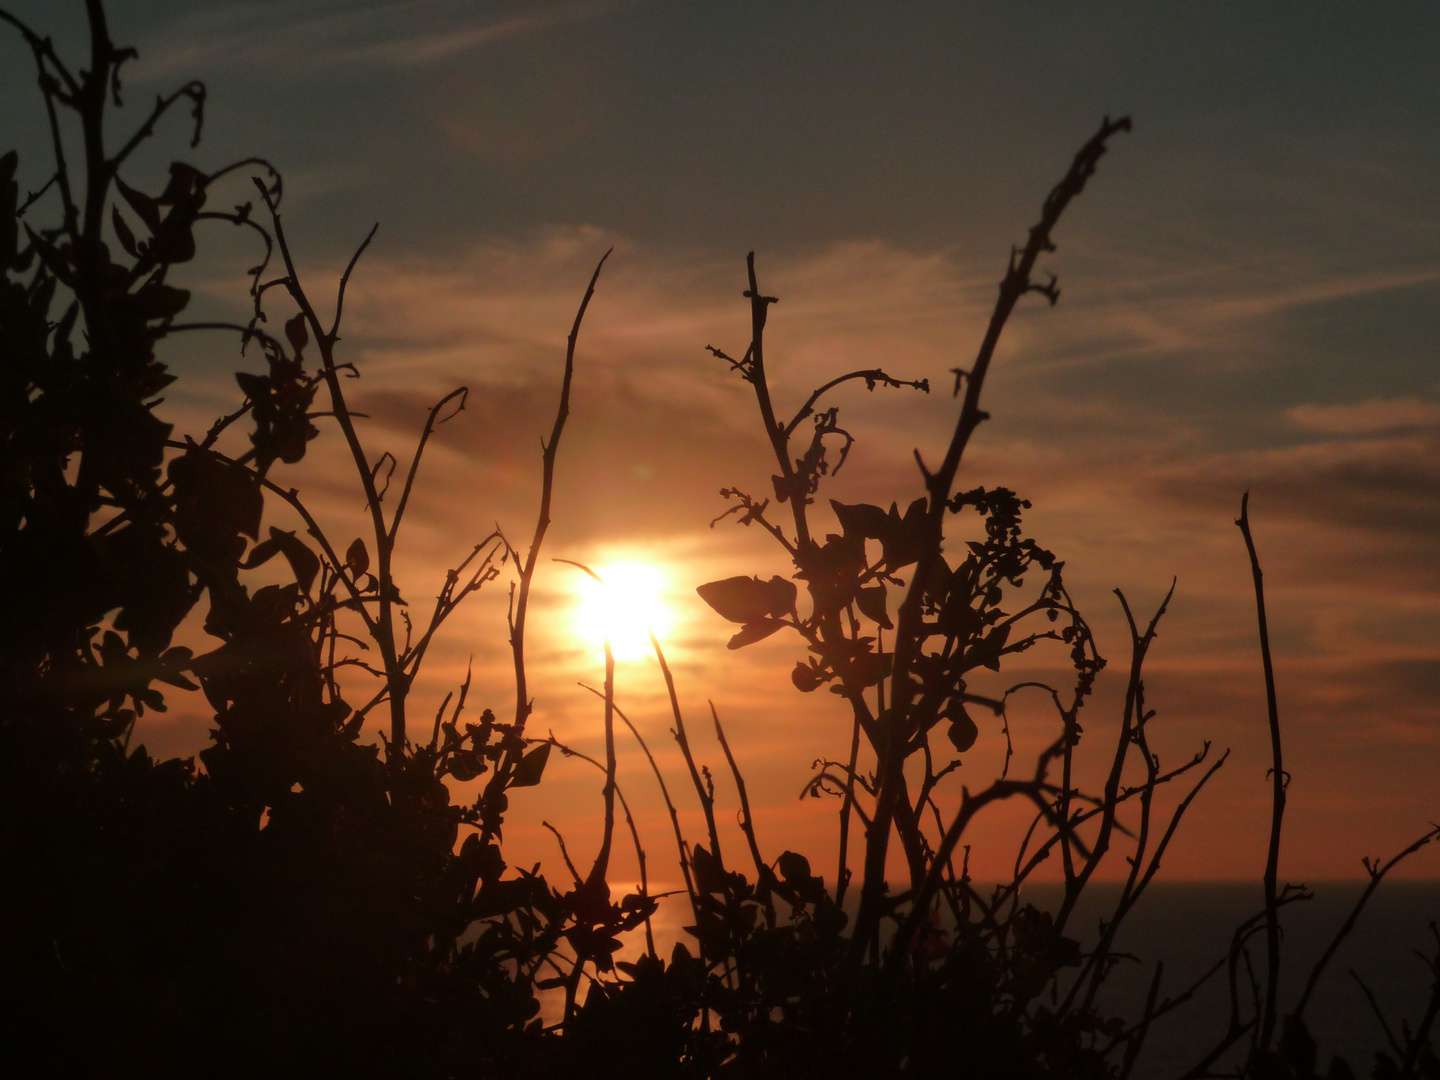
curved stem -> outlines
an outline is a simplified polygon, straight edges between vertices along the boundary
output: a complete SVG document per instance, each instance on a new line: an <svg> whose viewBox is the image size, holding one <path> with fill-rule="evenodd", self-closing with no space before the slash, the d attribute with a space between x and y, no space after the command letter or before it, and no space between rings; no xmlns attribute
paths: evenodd
<svg viewBox="0 0 1440 1080"><path fill-rule="evenodd" d="M1257 611L1258 628L1265 683L1272 756L1272 815L1264 879L1267 964L1264 1010L1259 1035L1259 1048L1269 1049L1275 1028L1280 967L1280 932L1278 920L1278 864L1282 826L1287 794L1287 779L1283 767L1281 736L1263 587L1263 575L1249 525L1247 491L1242 498L1240 517L1236 522L1244 538L1251 565Z"/></svg>

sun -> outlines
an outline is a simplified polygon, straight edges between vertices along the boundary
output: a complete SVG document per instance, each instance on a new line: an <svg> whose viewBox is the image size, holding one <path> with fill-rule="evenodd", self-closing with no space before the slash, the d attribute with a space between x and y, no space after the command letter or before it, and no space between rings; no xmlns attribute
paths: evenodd
<svg viewBox="0 0 1440 1080"><path fill-rule="evenodd" d="M617 562L595 568L604 585L585 575L581 577L578 586L580 600L576 628L583 639L599 649L608 634L616 660L635 660L652 652L648 633L663 637L673 621L672 613L664 602L665 577L655 565L638 562Z"/></svg>

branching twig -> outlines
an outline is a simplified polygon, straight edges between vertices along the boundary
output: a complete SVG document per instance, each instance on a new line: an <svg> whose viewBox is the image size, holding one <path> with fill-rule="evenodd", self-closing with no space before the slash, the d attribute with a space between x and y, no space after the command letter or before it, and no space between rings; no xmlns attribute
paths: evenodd
<svg viewBox="0 0 1440 1080"><path fill-rule="evenodd" d="M1440 835L1440 827L1433 826L1427 832L1383 864L1363 860L1369 879L1366 886L1350 912L1312 969L1302 993L1294 1009L1294 1015L1298 1018L1303 1018L1306 1008L1323 972L1343 942L1353 930L1362 912L1385 876L1398 864L1418 851Z"/></svg>

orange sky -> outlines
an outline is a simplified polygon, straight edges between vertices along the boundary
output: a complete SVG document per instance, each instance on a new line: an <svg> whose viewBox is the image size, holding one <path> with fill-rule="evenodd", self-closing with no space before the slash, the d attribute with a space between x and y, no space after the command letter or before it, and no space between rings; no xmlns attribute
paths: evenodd
<svg viewBox="0 0 1440 1080"><path fill-rule="evenodd" d="M1415 396L1292 408L1277 418L1292 444L1231 450L1092 399L1076 405L1050 389L1049 373L1094 338L1243 338L1268 316L1308 303L1317 288L1359 296L1390 283L1285 281L1269 292L1249 281L1199 309L1115 268L1069 280L1073 303L1028 309L1000 355L989 402L996 419L983 429L959 483L1009 484L1031 499L1034 536L1058 553L1112 663L1088 712L1086 750L1097 756L1116 725L1127 643L1111 589L1120 586L1139 608L1155 604L1175 574L1180 584L1148 671L1151 703L1160 710L1160 750L1176 763L1208 740L1233 752L1166 862L1171 879L1254 876L1263 862L1268 750L1247 563L1233 519L1247 485L1269 588L1292 789L1285 871L1300 880L1356 875L1359 856L1396 850L1428 822L1436 755L1432 704L1437 596L1423 546L1427 499L1411 490L1434 478L1436 407ZM481 247L457 262L371 259L353 285L349 344L364 376L351 390L373 450L405 455L427 404L463 379L472 403L433 443L403 552L408 598L426 597L447 565L498 521L518 543L529 536L539 487L539 439L551 420L568 321L593 255L618 242L581 336L572 420L564 438L549 555L599 566L639 561L656 567L672 622L664 634L692 735L730 807L735 803L708 725L706 701L716 702L748 779L763 844L804 848L832 873L834 805L796 798L818 757L842 754L849 723L835 698L797 694L787 676L802 649L784 634L736 653L724 649L732 629L694 596L696 584L737 573L785 573L784 552L729 521L710 529L726 483L761 490L770 474L747 389L699 346L743 346L749 312L739 295L741 265L679 259L587 229L525 247ZM984 265L950 251L916 254L877 244L836 246L811 258L761 261L762 281L781 296L770 325L770 363L778 399L795 403L827 374L881 359L898 377L929 377L937 387L977 335L989 295ZM828 493L845 501L905 502L921 492L910 450L937 457L956 409L948 393L847 390L836 396L859 443ZM568 566L546 562L539 579L531 650L536 729L600 756L599 704L577 684L601 681L600 649L578 626L583 576ZM496 587L454 622L431 660L423 691L431 702L456 685L473 654L477 706L513 707L503 626L505 588ZM599 774L557 757L543 789L518 798L511 839L536 858L553 858L548 819L582 852L598 830ZM674 791L686 792L656 663L645 655L619 662L619 701L662 755ZM361 526L338 439L330 438L300 470L299 483L338 536ZM636 748L622 741L622 785L640 817L657 881L672 866L658 793ZM1002 808L975 829L973 865L981 878L1000 874L1028 817ZM1021 704L1013 720L1020 759L1054 735L1050 716ZM992 726L966 760L965 781L979 787L998 765L1003 739ZM150 729L157 744L181 747L204 731L181 711ZM1104 177L1075 209L1082 238L1085 202L1104 200ZM1437 865L1421 856L1410 872L1433 876ZM1123 143L1105 167L1123 169Z"/></svg>
<svg viewBox="0 0 1440 1080"><path fill-rule="evenodd" d="M1096 753L1115 724L1126 640L1112 588L1148 609L1178 575L1177 595L1148 669L1164 755L1176 762L1209 740L1233 755L1193 812L1165 867L1170 879L1258 877L1264 861L1268 751L1248 570L1234 518L1246 488L1267 578L1291 789L1282 873L1299 880L1359 875L1359 857L1395 851L1435 819L1440 673L1440 319L1440 143L1435 139L1434 9L1399 5L1382 16L1321 4L1307 23L1242 6L1039 5L1035 17L984 5L922 5L890 18L865 5L723 5L374 3L311 0L287 4L156 4L117 13L117 34L142 46L129 86L137 101L182 73L210 76L212 109L202 161L265 152L288 173L287 220L318 294L375 217L384 224L351 289L343 351L364 373L351 388L373 456L388 448L405 461L426 406L455 384L471 387L470 407L434 443L401 552L408 599L431 596L446 567L498 522L520 544L534 526L541 438L552 420L566 332L594 260L615 245L583 332L547 555L603 566L624 559L657 567L674 620L665 637L694 740L734 806L705 717L713 699L746 773L764 847L800 847L833 882L833 804L796 800L814 758L840 755L850 728L833 697L798 695L787 676L801 650L782 634L738 653L724 649L731 628L695 597L695 585L731 574L786 572L781 551L729 521L711 529L725 484L763 491L771 471L748 389L702 348L745 349L744 253L754 246L765 289L782 297L770 316L769 364L776 397L792 404L834 372L877 365L943 392L842 390L835 400L859 442L828 496L903 505L921 492L911 450L936 457L956 414L946 372L972 358L1010 242L1022 239L1048 187L1106 110L1137 117L1059 230L1060 306L1034 301L1011 323L986 392L990 412L958 483L1012 486L1033 502L1032 535L1056 552L1111 664L1090 707L1085 750ZM601 712L578 683L601 679L598 650L576 632L578 571L544 563L531 647L536 729L597 752ZM431 659L420 693L437 702L474 657L477 707L514 708L503 634L503 582L454 620ZM517 801L510 828L515 850L553 861L550 819L583 857L597 830L600 780L587 766L555 759L544 787ZM197 431L234 399L228 344L186 342L168 416ZM329 429L293 482L340 536L357 530L359 504ZM647 658L619 664L619 696L683 791L658 671ZM194 269L198 311L240 311L250 251L219 237L214 260ZM640 816L656 881L673 868L654 786L633 746L622 742L621 782ZM141 735L157 750L192 753L206 737L199 701L148 721ZM1021 818L1003 810L977 824L973 865L982 879L1003 872ZM987 728L962 772L975 787L994 770L1002 742ZM1048 718L1017 708L1013 727L1021 754L1051 737ZM0 101L6 108L34 90L0 62ZM1406 872L1436 877L1440 855L1424 852ZM51 23L40 0L18 10Z"/></svg>

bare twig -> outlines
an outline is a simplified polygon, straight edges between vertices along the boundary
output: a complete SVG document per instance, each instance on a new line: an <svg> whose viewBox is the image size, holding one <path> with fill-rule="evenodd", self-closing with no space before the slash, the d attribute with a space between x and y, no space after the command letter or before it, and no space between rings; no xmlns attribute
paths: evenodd
<svg viewBox="0 0 1440 1080"><path fill-rule="evenodd" d="M1277 900L1278 863L1283 819L1286 802L1288 777L1284 771L1279 716L1263 589L1263 575L1249 525L1247 491L1242 498L1240 516L1236 522L1244 538L1251 565L1256 603L1258 628L1266 691L1267 708L1272 754L1272 802L1271 825L1264 879L1266 922L1267 958L1264 1013L1258 1034L1260 1048L1268 1049L1272 1041L1276 1020L1278 987L1280 972L1280 935Z"/></svg>
<svg viewBox="0 0 1440 1080"><path fill-rule="evenodd" d="M705 816L709 838L711 842L711 854L723 865L714 813L714 797L702 781L690 747L672 674L656 635L651 631L649 637L666 685L675 723L674 736L685 760Z"/></svg>
<svg viewBox="0 0 1440 1080"><path fill-rule="evenodd" d="M604 254L597 264L580 303L568 338L559 405L548 443L543 444L541 498L537 521L529 550L521 567L509 627L516 690L515 725L517 733L522 732L531 710L525 664L525 634L531 588L539 553L550 524L556 457L568 416L576 345L583 320L605 262L611 253L612 249ZM508 754L496 769L486 787L483 801L492 806L504 791L518 759ZM488 841L493 825L487 820L483 835Z"/></svg>
<svg viewBox="0 0 1440 1080"><path fill-rule="evenodd" d="M1440 827L1433 827L1382 865L1365 860L1365 866L1369 879L1366 886L1350 912L1312 969L1302 993L1294 1009L1294 1016L1302 1019L1312 994L1325 969L1343 942L1353 930L1361 914L1383 879L1395 866L1418 851L1440 835Z"/></svg>
<svg viewBox="0 0 1440 1080"><path fill-rule="evenodd" d="M698 920L697 900L684 840L678 819L678 813L669 793L663 775L648 745L633 723L618 705L613 705L615 713L627 727L644 753L655 776L671 820L683 880L692 905L692 912ZM603 699L602 691L582 683L583 688Z"/></svg>
<svg viewBox="0 0 1440 1080"><path fill-rule="evenodd" d="M397 504L391 520L388 536L392 543L397 535L414 486L422 456L429 439L439 425L447 422L464 410L468 396L468 387L460 387L443 396L430 410L423 429ZM442 416L443 409L453 402L457 402L452 412Z"/></svg>
<svg viewBox="0 0 1440 1080"><path fill-rule="evenodd" d="M757 874L757 880L762 880L767 871L765 860L762 858L755 835L752 816L745 782L729 746L712 700L709 704L717 738L722 748L736 785L741 808L740 825L748 844Z"/></svg>

